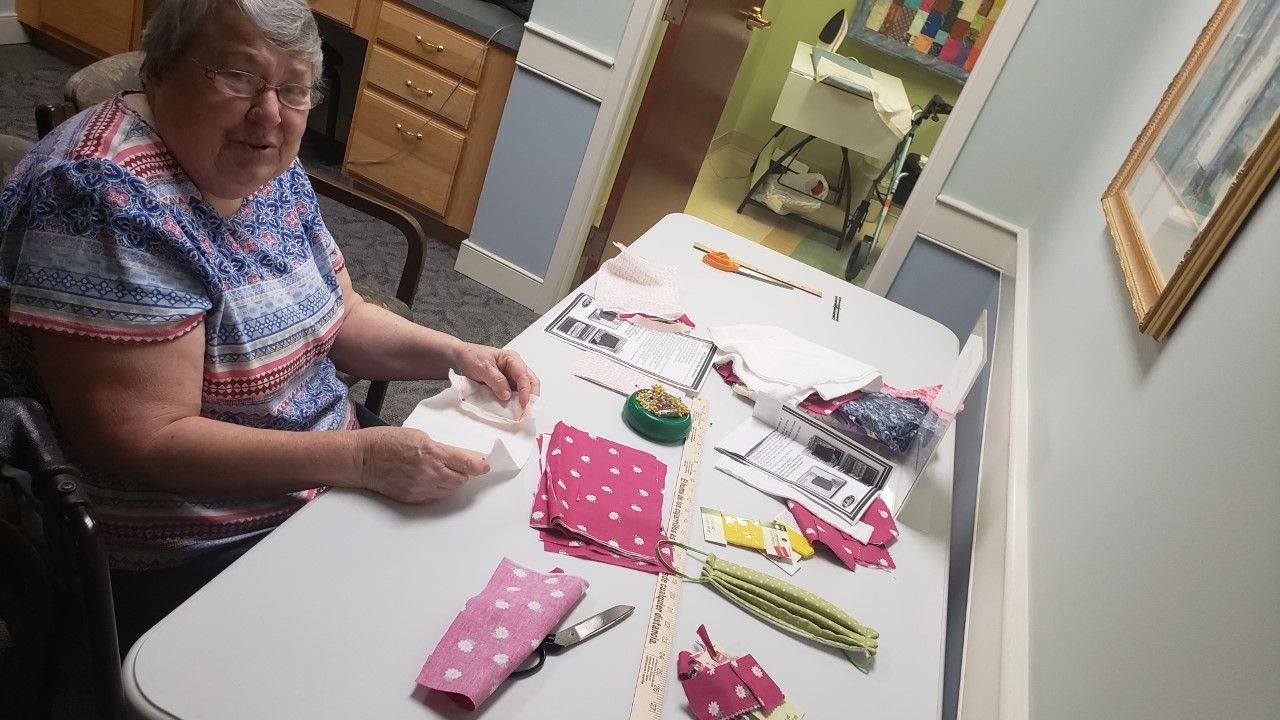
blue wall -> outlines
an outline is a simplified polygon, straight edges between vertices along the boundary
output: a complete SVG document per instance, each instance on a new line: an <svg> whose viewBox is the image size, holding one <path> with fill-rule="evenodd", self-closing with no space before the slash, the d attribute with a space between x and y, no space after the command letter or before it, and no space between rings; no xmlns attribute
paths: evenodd
<svg viewBox="0 0 1280 720"><path fill-rule="evenodd" d="M546 274L600 106L588 98L517 65L469 240L474 244L541 278Z"/></svg>

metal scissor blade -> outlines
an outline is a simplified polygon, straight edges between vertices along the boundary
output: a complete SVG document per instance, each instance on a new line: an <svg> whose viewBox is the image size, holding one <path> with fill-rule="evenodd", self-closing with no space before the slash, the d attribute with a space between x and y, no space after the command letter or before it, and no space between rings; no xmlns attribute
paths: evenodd
<svg viewBox="0 0 1280 720"><path fill-rule="evenodd" d="M756 280L787 289L795 289L791 286L786 284L744 268L739 268L736 273Z"/></svg>
<svg viewBox="0 0 1280 720"><path fill-rule="evenodd" d="M635 608L628 605L618 605L586 619L553 635L553 644L560 650L566 649L582 642L604 631L620 622L631 614Z"/></svg>

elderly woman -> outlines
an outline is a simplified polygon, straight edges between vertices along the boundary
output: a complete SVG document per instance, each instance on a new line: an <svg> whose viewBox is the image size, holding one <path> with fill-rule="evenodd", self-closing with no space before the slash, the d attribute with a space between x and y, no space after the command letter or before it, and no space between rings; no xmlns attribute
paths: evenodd
<svg viewBox="0 0 1280 720"><path fill-rule="evenodd" d="M10 390L45 397L74 456L86 467L95 513L108 544L124 639L136 634L328 486L367 489L404 502L421 503L447 495L488 467L481 455L435 442L417 429L361 426L338 369L368 379L444 378L451 368L490 387L500 399L525 402L540 390L537 379L514 352L464 342L413 324L366 302L353 291L340 251L327 231L297 154L309 109L317 103L321 54L316 25L304 0L166 0L144 30L143 93L127 93L80 113L40 142L14 172L0 202L0 291L5 292L0 365Z"/></svg>

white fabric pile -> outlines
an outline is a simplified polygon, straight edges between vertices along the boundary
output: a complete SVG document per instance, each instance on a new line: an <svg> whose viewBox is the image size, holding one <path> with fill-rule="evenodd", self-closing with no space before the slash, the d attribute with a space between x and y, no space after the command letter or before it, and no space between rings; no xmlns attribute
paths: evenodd
<svg viewBox="0 0 1280 720"><path fill-rule="evenodd" d="M782 402L799 401L815 392L827 401L859 390L878 391L883 383L881 372L877 369L844 355L801 338L782 328L762 325L733 325L710 328L710 334L718 349L716 364L730 360L735 375L754 393L763 393Z"/></svg>

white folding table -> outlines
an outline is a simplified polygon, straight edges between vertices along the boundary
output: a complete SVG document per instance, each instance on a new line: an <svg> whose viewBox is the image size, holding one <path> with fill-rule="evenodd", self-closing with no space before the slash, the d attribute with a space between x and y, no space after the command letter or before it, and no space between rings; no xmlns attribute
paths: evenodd
<svg viewBox="0 0 1280 720"><path fill-rule="evenodd" d="M516 478L473 482L448 500L424 506L406 506L366 492L334 490L313 501L142 637L129 652L121 672L132 711L143 718L272 718L521 718L527 720L628 717L655 580L651 574L548 553L526 523L539 469L533 457ZM680 601L675 649L691 646L697 625L705 623L717 642L754 655L809 718L865 717L919 720L940 716L954 439L946 438L899 518L901 537L891 548L898 569L849 571L820 547L792 581L836 602L882 635L873 670L864 676L837 653L768 626L699 584L685 584ZM775 324L877 366L891 385L911 387L940 383L958 353L957 337L932 320L690 216L671 214L631 246L640 255L677 268L684 301L698 328L735 323ZM634 617L549 662L535 676L506 682L477 712L469 713L437 694L415 690L414 680L423 662L467 598L481 589L503 555L538 569L558 566L588 579L591 587L568 621L623 603L637 606ZM674 479L681 448L648 443L629 430L620 418L623 397L569 374L581 351L543 331L558 305L511 342L542 379L546 427L559 420L653 453L668 465L668 488ZM713 469L717 454L710 448L750 414L750 406L713 375L704 386L711 418L698 492L699 504L750 517L772 518L784 505ZM696 240L824 291L823 299L715 270L701 263ZM781 575L766 559L745 549L709 547L734 562ZM672 667L663 717L690 718ZM835 295L844 296L839 322L830 318ZM690 544L706 547L699 535Z"/></svg>

